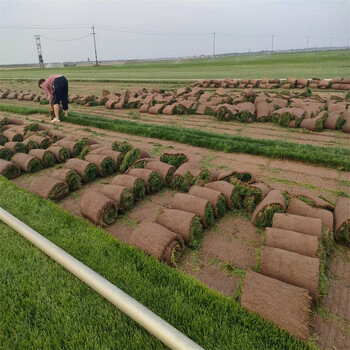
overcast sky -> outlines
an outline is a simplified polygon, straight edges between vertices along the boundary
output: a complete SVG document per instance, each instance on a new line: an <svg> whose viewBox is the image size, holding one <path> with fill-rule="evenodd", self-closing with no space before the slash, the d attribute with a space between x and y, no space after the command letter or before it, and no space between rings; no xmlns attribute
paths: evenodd
<svg viewBox="0 0 350 350"><path fill-rule="evenodd" d="M0 0L0 64L36 63L38 59L34 35L40 34L44 61L48 63L69 61L94 60L93 38L91 34L91 24L95 25L98 58L102 60L174 57L213 54L213 32L215 32L215 52L220 53L271 50L273 41L273 50L293 48L317 47L349 45L350 27L350 0L233 0L229 1L215 0L192 0L180 1L174 0L152 1L116 0L112 1L94 0L62 0L24 1L14 0L8 1ZM43 26L57 26L48 30ZM74 28L63 28L72 25ZM63 29L56 29L60 25Z"/></svg>

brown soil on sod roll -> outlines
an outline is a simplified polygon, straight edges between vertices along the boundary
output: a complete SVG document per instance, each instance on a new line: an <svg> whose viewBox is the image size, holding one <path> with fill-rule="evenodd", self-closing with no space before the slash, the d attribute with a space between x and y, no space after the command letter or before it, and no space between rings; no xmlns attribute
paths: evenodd
<svg viewBox="0 0 350 350"><path fill-rule="evenodd" d="M314 195L306 194L301 190L294 190L290 192L293 197L303 197L309 199L313 204L316 208L328 209L329 210L333 211L335 207L334 205L321 198Z"/></svg>
<svg viewBox="0 0 350 350"><path fill-rule="evenodd" d="M350 133L350 112L349 110L345 112L343 112L342 116L344 120L345 118L345 123L342 128L342 131L345 132Z"/></svg>
<svg viewBox="0 0 350 350"><path fill-rule="evenodd" d="M320 219L302 216L294 215L286 213L276 213L273 217L272 227L301 233L306 234L317 237L319 241L322 241L322 222Z"/></svg>
<svg viewBox="0 0 350 350"><path fill-rule="evenodd" d="M116 203L101 193L92 191L90 191L84 194L80 202L80 208L81 214L85 217L89 218L95 225L107 226L115 222L117 217L117 211L118 209Z"/></svg>
<svg viewBox="0 0 350 350"><path fill-rule="evenodd" d="M184 249L184 242L181 236L156 223L142 222L133 232L130 238L130 244L142 250L148 254L157 258L158 260L163 261L170 265L175 265L182 254Z"/></svg>
<svg viewBox="0 0 350 350"><path fill-rule="evenodd" d="M17 153L11 158L12 162L18 165L22 171L27 172L35 172L41 170L42 168L40 160L33 156L27 154L21 153Z"/></svg>
<svg viewBox="0 0 350 350"><path fill-rule="evenodd" d="M254 183L255 181L254 175L251 173L247 171L246 171L226 170L225 171L221 171L217 178L218 182L220 180L228 179L232 177L236 178L243 182L247 184Z"/></svg>
<svg viewBox="0 0 350 350"><path fill-rule="evenodd" d="M23 125L24 123L25 122L21 119L15 118L7 118L7 124Z"/></svg>
<svg viewBox="0 0 350 350"><path fill-rule="evenodd" d="M188 194L178 193L173 197L172 205L172 209L176 209L186 211L192 213L193 213L201 218L202 223L204 227L208 227L208 223L206 221L205 214L208 203L210 205L209 201L205 199L193 196Z"/></svg>
<svg viewBox="0 0 350 350"><path fill-rule="evenodd" d="M62 154L61 154L64 149L67 151L67 156L69 159L70 155L70 151L67 148L59 146L52 146L48 148L47 149L47 150L53 153L57 161L57 162L62 163L66 161L67 160L64 156L64 158L62 158Z"/></svg>
<svg viewBox="0 0 350 350"><path fill-rule="evenodd" d="M313 300L317 303L318 295L319 274L320 262L318 258L301 255L296 253L277 248L264 246L261 248L260 259L260 273L265 275L308 290Z"/></svg>
<svg viewBox="0 0 350 350"><path fill-rule="evenodd" d="M300 126L300 128L304 128L308 130L314 131L318 131L319 127L318 128L317 123L321 123L321 119L322 121L324 118L324 114L320 115L316 116L318 117L304 119L301 123ZM322 124L322 128L320 127L322 130L323 126L323 122Z"/></svg>
<svg viewBox="0 0 350 350"><path fill-rule="evenodd" d="M289 333L302 340L307 342L309 335L308 323L309 311L310 297L307 289L296 287L273 278L268 277L249 270L246 273L242 290L241 303L242 307L251 312L256 312L262 317L273 323L279 327L284 329Z"/></svg>
<svg viewBox="0 0 350 350"><path fill-rule="evenodd" d="M68 186L65 181L45 175L43 175L35 178L30 186L30 191L43 198L55 200L60 200L67 196L69 192Z"/></svg>
<svg viewBox="0 0 350 350"><path fill-rule="evenodd" d="M286 210L286 200L281 191L277 190L271 190L268 194L262 201L255 209L252 216L252 222L255 223L258 219L260 213L266 208L271 205L276 204L280 206L284 210Z"/></svg>
<svg viewBox="0 0 350 350"><path fill-rule="evenodd" d="M265 101L261 101L263 102L259 102L256 106L257 114L257 120L263 119L266 120L268 119L270 113L269 110L269 106L267 102Z"/></svg>
<svg viewBox="0 0 350 350"><path fill-rule="evenodd" d="M113 160L107 156L103 155L95 154L88 154L85 156L85 160L97 166L98 170L100 176L107 176L113 174L116 166ZM109 162L105 166L104 168L103 164L105 162Z"/></svg>
<svg viewBox="0 0 350 350"><path fill-rule="evenodd" d="M48 148L50 145L50 139L48 137L44 137L37 135L33 135L27 138L26 137L26 141L32 141L38 144L40 148Z"/></svg>
<svg viewBox="0 0 350 350"><path fill-rule="evenodd" d="M232 203L231 198L233 194L235 187L234 185L225 181L213 181L215 182L210 182L204 185L204 187L212 189L220 192L224 195L226 203L226 205L228 209L232 209Z"/></svg>
<svg viewBox="0 0 350 350"><path fill-rule="evenodd" d="M295 198L291 198L289 202L287 213L297 215L321 219L323 225L327 227L332 231L333 231L333 213L327 210L318 208L314 208L306 203L300 200Z"/></svg>
<svg viewBox="0 0 350 350"><path fill-rule="evenodd" d="M118 185L107 185L109 184L105 185L100 188L100 192L117 203L120 210L120 211L124 213L131 209L132 205L133 205L134 199L132 192L126 187ZM124 203L122 203L123 197L125 194L130 196L130 203L126 204L131 206L129 207L125 207Z"/></svg>
<svg viewBox="0 0 350 350"><path fill-rule="evenodd" d="M313 257L317 257L318 245L318 241L317 237L296 232L280 229L267 227L266 230L266 236L265 245L271 247L278 248L297 253L303 255Z"/></svg>
<svg viewBox="0 0 350 350"><path fill-rule="evenodd" d="M327 118L325 119L324 123L324 127L325 129L336 130L336 126L339 118L340 120L341 116L340 113L341 112L337 111L329 114Z"/></svg>
<svg viewBox="0 0 350 350"><path fill-rule="evenodd" d="M123 186L127 188L133 193L135 200L139 200L145 197L145 186L143 180L137 177L129 175L116 175L118 176L114 177L111 183L117 185ZM136 183L139 182L142 184L142 193L140 194L137 193Z"/></svg>
<svg viewBox="0 0 350 350"><path fill-rule="evenodd" d="M93 164L87 161L74 158L72 158L67 161L65 165L66 169L72 169L78 172L78 173L84 182L88 182L92 181L96 179L98 175L98 171L97 167ZM96 170L96 174L94 170L91 179L88 173L86 172L90 166L92 170L92 166L97 169Z"/></svg>
<svg viewBox="0 0 350 350"><path fill-rule="evenodd" d="M156 217L156 223L165 227L171 231L181 235L186 245L190 244L190 231L192 222L196 215L192 213L185 211L174 209L163 209L159 216Z"/></svg>
<svg viewBox="0 0 350 350"><path fill-rule="evenodd" d="M162 182L161 184L157 184L157 188L153 188L151 182L150 184L151 178L151 177L154 173L158 173L153 170L147 169L135 169L131 168L125 173L128 175L134 176L140 178L144 181L148 193L158 192L160 190L159 186L162 186ZM160 176L159 173L158 176Z"/></svg>
<svg viewBox="0 0 350 350"><path fill-rule="evenodd" d="M345 241L349 246L350 244L350 199L348 198L339 198L334 211L335 223L335 236L338 241Z"/></svg>
<svg viewBox="0 0 350 350"><path fill-rule="evenodd" d="M164 185L165 186L170 184L171 178L174 173L177 169L175 167L163 162L159 161L148 161L150 162L146 162L145 167L143 168L153 170L159 173L162 178Z"/></svg>
<svg viewBox="0 0 350 350"><path fill-rule="evenodd" d="M259 190L259 191L261 194L261 198L263 199L268 195L271 190L271 188L267 185L264 183L253 183L249 185L249 187L253 187L255 189Z"/></svg>
<svg viewBox="0 0 350 350"><path fill-rule="evenodd" d="M192 186L189 191L189 194L196 197L202 198L207 200L211 203L214 213L215 217L221 217L220 213L218 213L218 204L220 196L223 194L219 191L209 188L202 187L198 186Z"/></svg>
<svg viewBox="0 0 350 350"><path fill-rule="evenodd" d="M0 159L0 175L2 175L8 179L12 179L19 176L21 172L19 167L15 164L10 161L4 160L5 159Z"/></svg>
<svg viewBox="0 0 350 350"><path fill-rule="evenodd" d="M12 154L18 153L18 151L24 153L26 152L26 145L21 142L7 142L3 145L12 152Z"/></svg>

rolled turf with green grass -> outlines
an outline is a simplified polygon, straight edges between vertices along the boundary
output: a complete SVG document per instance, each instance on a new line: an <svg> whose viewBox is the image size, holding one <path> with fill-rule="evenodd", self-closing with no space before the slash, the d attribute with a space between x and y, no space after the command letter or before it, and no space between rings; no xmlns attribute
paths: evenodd
<svg viewBox="0 0 350 350"><path fill-rule="evenodd" d="M99 174L99 172L97 166L92 163L87 161L74 158L72 158L67 161L65 165L66 169L71 169L76 171L85 183L88 183L93 181L97 179Z"/></svg>
<svg viewBox="0 0 350 350"><path fill-rule="evenodd" d="M58 163L64 163L69 159L71 155L69 149L65 148L67 147L59 146L50 146L47 150L53 153L55 156Z"/></svg>
<svg viewBox="0 0 350 350"><path fill-rule="evenodd" d="M13 154L18 153L26 153L27 151L25 144L24 144L21 142L8 142L3 145L10 150Z"/></svg>
<svg viewBox="0 0 350 350"><path fill-rule="evenodd" d="M82 180L80 176L75 170L69 169L58 169L51 173L50 174L51 177L59 179L66 182L68 186L70 192L73 192L79 190L82 186Z"/></svg>
<svg viewBox="0 0 350 350"><path fill-rule="evenodd" d="M41 161L37 158L31 155L26 154L22 153L17 153L12 156L12 162L19 166L22 171L31 173L36 172L37 172L43 169L43 167Z"/></svg>
<svg viewBox="0 0 350 350"><path fill-rule="evenodd" d="M134 176L128 175L116 175L118 176L114 177L111 183L116 185L123 186L127 188L133 193L135 201L136 200L140 200L144 198L146 193L146 186L144 181L140 178Z"/></svg>
<svg viewBox="0 0 350 350"><path fill-rule="evenodd" d="M335 238L337 242L350 246L350 214L349 210L350 204L350 198L339 198L337 202L336 206L334 210L335 224Z"/></svg>
<svg viewBox="0 0 350 350"><path fill-rule="evenodd" d="M112 149L116 151L120 152L124 155L125 155L133 148L132 145L125 141L114 141L112 144Z"/></svg>
<svg viewBox="0 0 350 350"><path fill-rule="evenodd" d="M47 149L50 146L51 142L50 138L48 137L44 137L37 135L33 135L25 139L28 141L26 142L33 141L38 144L39 148L43 149Z"/></svg>
<svg viewBox="0 0 350 350"><path fill-rule="evenodd" d="M60 180L46 175L42 175L35 178L32 182L30 186L30 191L43 198L50 199L55 201L60 200L64 198L69 194L69 190L68 186L65 181Z"/></svg>
<svg viewBox="0 0 350 350"><path fill-rule="evenodd" d="M108 176L112 175L115 171L115 163L110 157L102 155L96 154L89 154L85 156L85 160L92 163L93 164L98 168L99 175L102 176Z"/></svg>
<svg viewBox="0 0 350 350"><path fill-rule="evenodd" d="M155 171L148 169L128 169L130 170L126 173L129 175L133 176L138 177L144 181L146 185L146 189L149 194L155 193L160 191L163 187L163 181L159 173Z"/></svg>
<svg viewBox="0 0 350 350"><path fill-rule="evenodd" d="M165 152L161 155L160 160L161 161L171 165L177 168L181 166L184 163L188 161L188 160L187 156L183 153L169 152Z"/></svg>
<svg viewBox="0 0 350 350"><path fill-rule="evenodd" d="M2 134L0 134L0 145L2 145L2 146L6 143L8 142L8 138Z"/></svg>
<svg viewBox="0 0 350 350"><path fill-rule="evenodd" d="M12 179L17 177L20 175L21 171L18 165L14 164L14 163L4 159L0 159L0 174L8 179Z"/></svg>
<svg viewBox="0 0 350 350"><path fill-rule="evenodd" d="M83 195L80 201L80 210L83 216L88 218L95 224L103 227L108 226L112 224L116 221L118 209L116 203L101 193L93 191L89 191Z"/></svg>
<svg viewBox="0 0 350 350"><path fill-rule="evenodd" d="M10 160L12 156L12 152L7 148L3 146L0 145L0 159L8 160L8 161Z"/></svg>
<svg viewBox="0 0 350 350"><path fill-rule="evenodd" d="M143 152L141 149L137 148L133 148L126 153L120 165L119 171L123 173L127 170L138 160L142 157ZM148 153L146 156L148 155L148 157L149 157Z"/></svg>
<svg viewBox="0 0 350 350"><path fill-rule="evenodd" d="M113 185L105 185L101 187L100 191L106 196L114 201L118 204L118 209L123 213L125 213L129 211L133 208L134 202L134 197L132 192L127 188L123 186L115 185L111 184Z"/></svg>
<svg viewBox="0 0 350 350"><path fill-rule="evenodd" d="M44 167L46 168L51 167L56 163L56 159L54 154L50 151L42 149L31 149L33 150L29 151L29 154L39 159Z"/></svg>
<svg viewBox="0 0 350 350"><path fill-rule="evenodd" d="M23 142L26 146L26 147L28 154L30 150L35 149L39 149L39 145L35 142L31 140L26 140Z"/></svg>

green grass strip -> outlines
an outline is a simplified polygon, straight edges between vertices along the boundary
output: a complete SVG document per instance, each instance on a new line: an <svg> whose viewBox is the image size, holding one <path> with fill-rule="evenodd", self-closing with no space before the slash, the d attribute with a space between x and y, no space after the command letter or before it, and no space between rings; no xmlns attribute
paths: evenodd
<svg viewBox="0 0 350 350"><path fill-rule="evenodd" d="M58 207L55 203L38 197L0 177L0 206L11 213L130 295L206 349L312 349L313 347L298 340L254 314L246 311L232 299L210 290L194 279L151 258L137 249L121 243L103 230L82 219L77 218ZM2 267L0 277L0 323L2 347L43 348L56 345L60 348L109 348L132 349L143 348L162 349L163 345L156 341L110 304L63 269L22 238L1 224L0 237L0 266Z"/></svg>
<svg viewBox="0 0 350 350"><path fill-rule="evenodd" d="M176 167L177 168L183 164L186 160L187 159L186 156L181 154L177 155L170 155L165 153L160 157L160 161L161 161Z"/></svg>
<svg viewBox="0 0 350 350"><path fill-rule="evenodd" d="M121 163L119 170L119 171L123 173L130 167L139 159L141 152L142 151L138 148L133 148L126 153L124 158Z"/></svg>
<svg viewBox="0 0 350 350"><path fill-rule="evenodd" d="M65 122L81 125L95 127L106 130L179 142L184 144L232 153L241 153L265 156L269 158L277 158L300 161L307 163L321 165L338 169L344 171L350 171L350 150L338 147L330 147L307 145L276 140L258 139L234 135L220 134L194 129L189 129L173 126L160 125L113 119L81 113L71 112ZM15 113L27 115L38 113L46 113L44 109L0 104L0 110Z"/></svg>
<svg viewBox="0 0 350 350"><path fill-rule="evenodd" d="M112 143L112 149L116 151L121 152L124 156L128 152L133 148L132 145L124 141L123 142L117 141L116 141Z"/></svg>
<svg viewBox="0 0 350 350"><path fill-rule="evenodd" d="M221 218L225 215L226 211L226 204L225 197L221 194L218 199L216 211L217 211L217 218Z"/></svg>
<svg viewBox="0 0 350 350"><path fill-rule="evenodd" d="M206 225L207 227L211 227L214 223L214 214L212 206L210 203L207 203L205 210L205 219Z"/></svg>

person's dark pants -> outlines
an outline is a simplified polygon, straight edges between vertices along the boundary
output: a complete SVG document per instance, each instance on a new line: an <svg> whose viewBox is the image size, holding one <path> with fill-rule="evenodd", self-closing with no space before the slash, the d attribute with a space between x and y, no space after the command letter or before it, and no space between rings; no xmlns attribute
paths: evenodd
<svg viewBox="0 0 350 350"><path fill-rule="evenodd" d="M60 102L62 102L62 106L64 111L68 110L68 83L67 79L63 76L55 78L53 88L53 104L60 104Z"/></svg>

